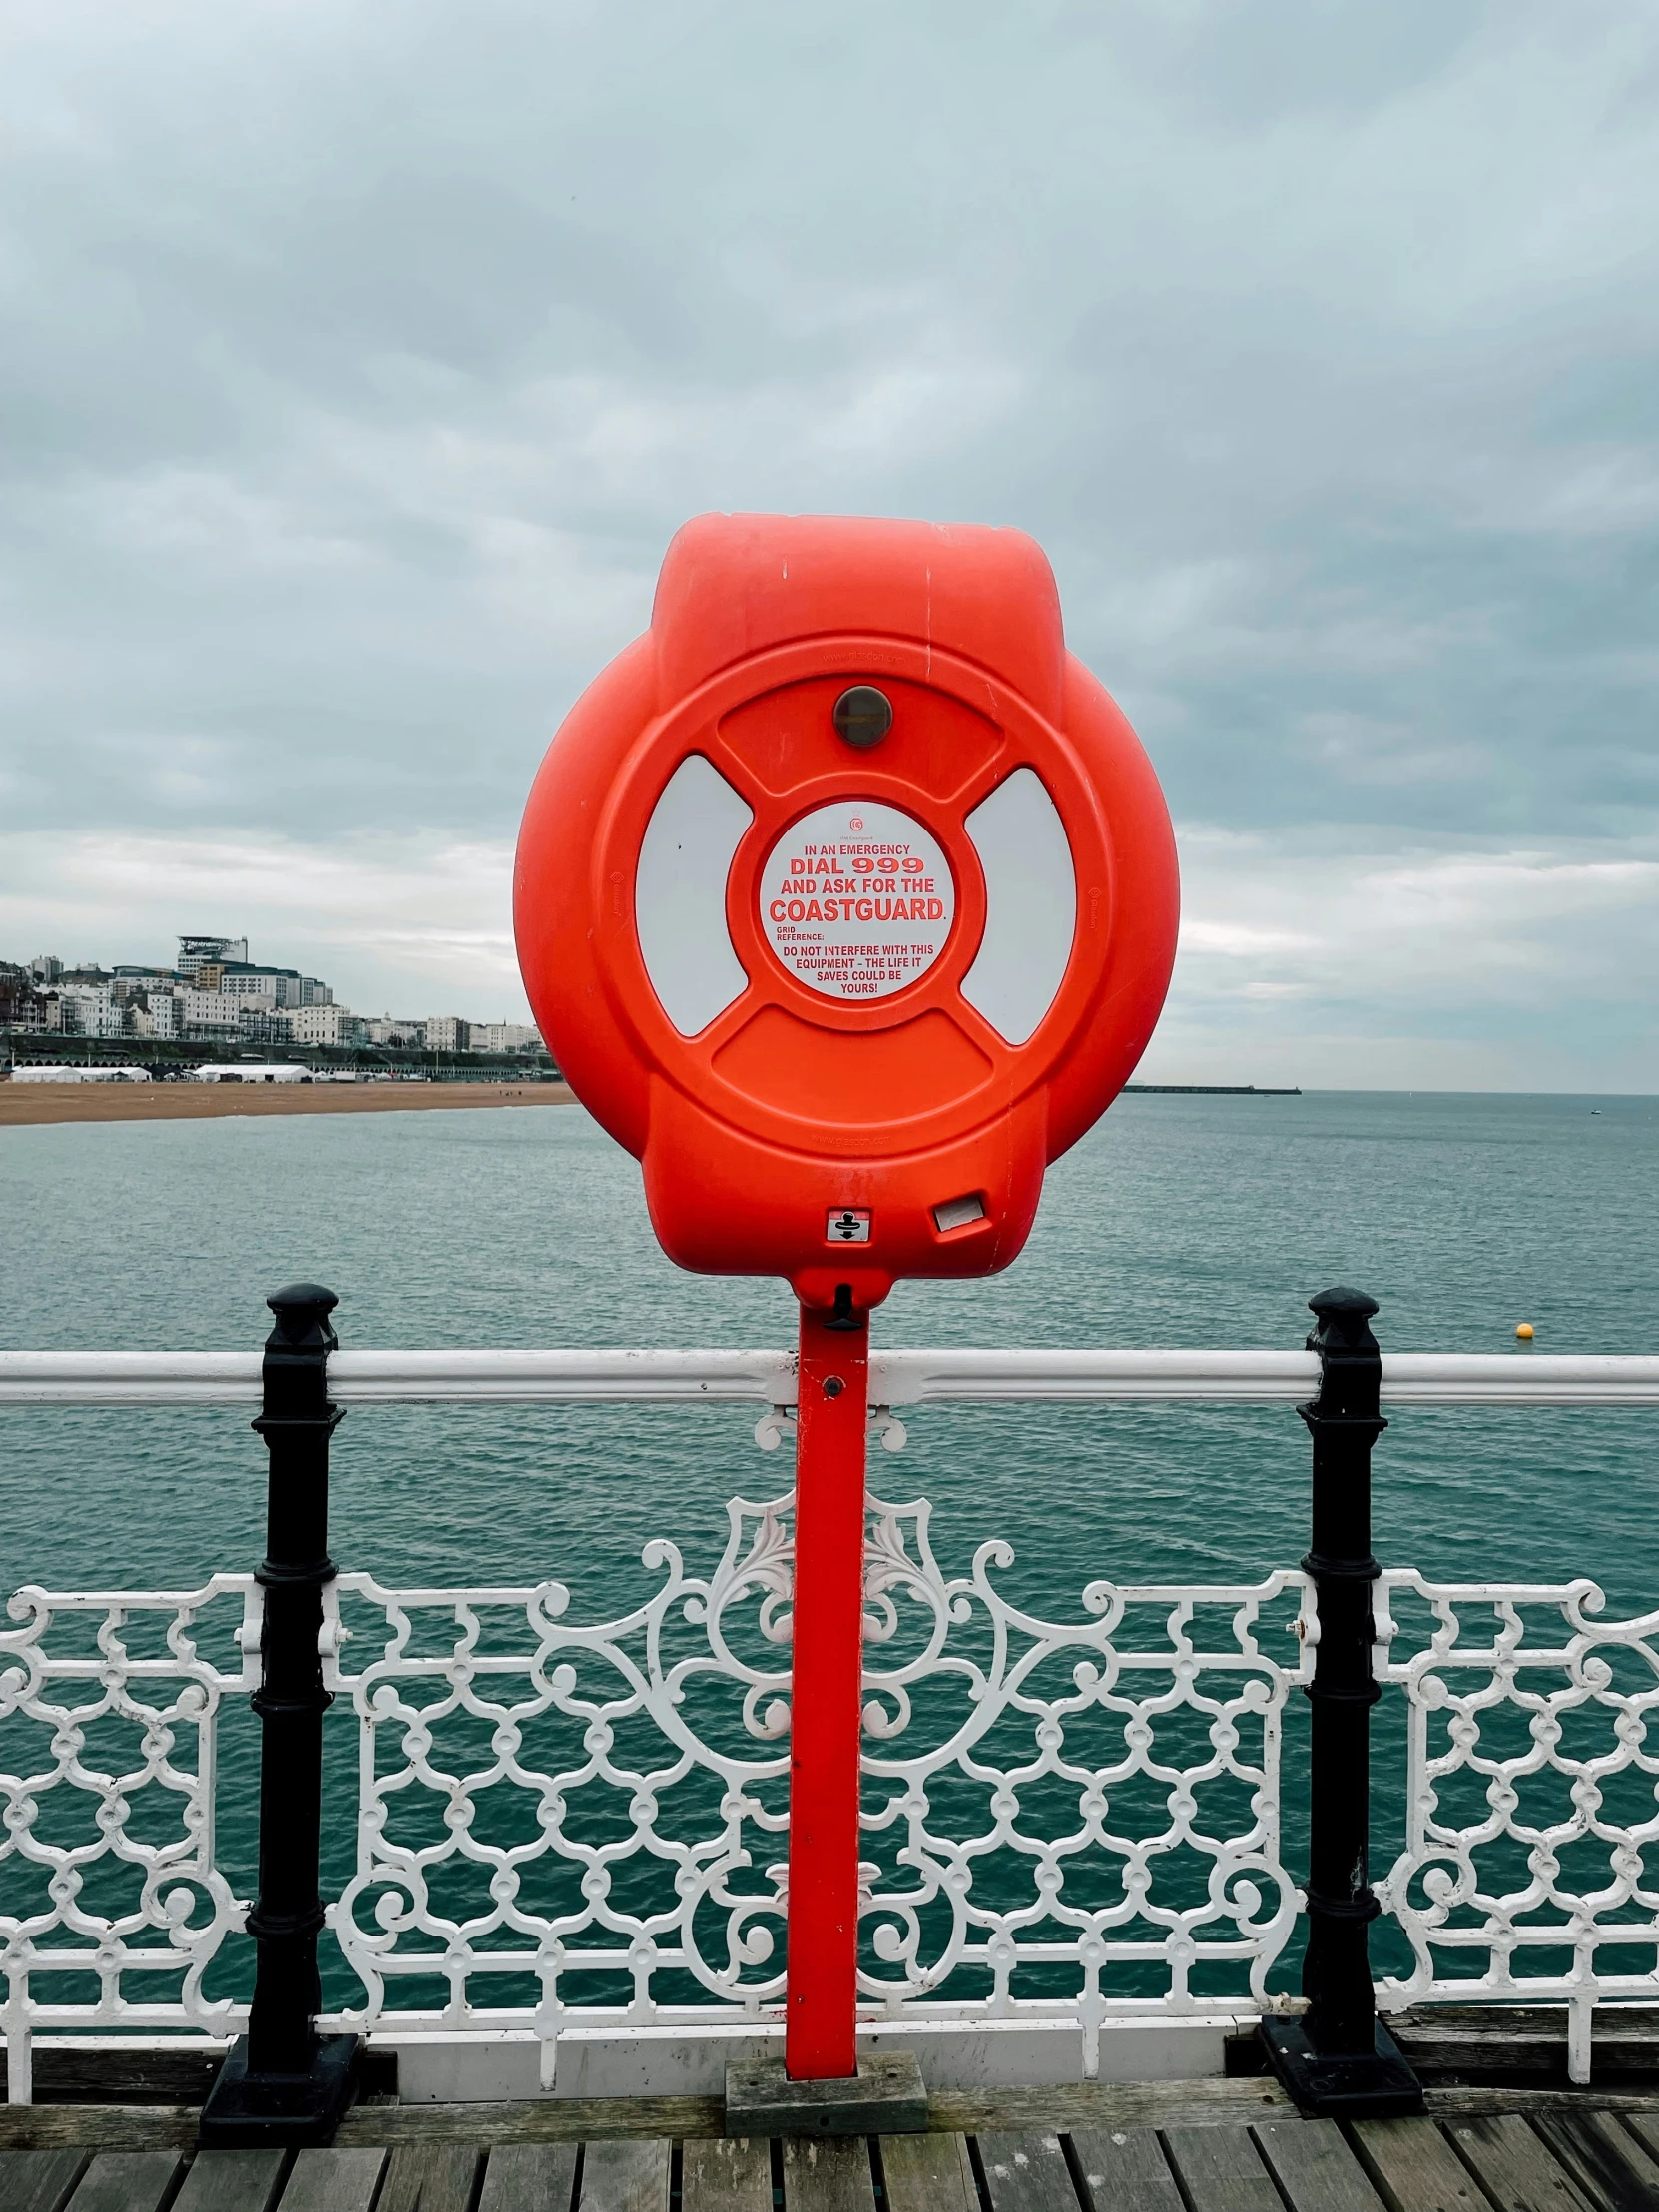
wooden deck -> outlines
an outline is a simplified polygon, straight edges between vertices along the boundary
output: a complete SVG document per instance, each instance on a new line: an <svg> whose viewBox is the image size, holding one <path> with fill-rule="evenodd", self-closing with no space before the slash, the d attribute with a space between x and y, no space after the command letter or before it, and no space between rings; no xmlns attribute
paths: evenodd
<svg viewBox="0 0 1659 2212"><path fill-rule="evenodd" d="M1659 2212L1659 2093L1481 2088L1429 2089L1426 2117L1343 2126L1300 2118L1270 2081L1218 2080L933 2097L930 2133L869 2141L734 2141L721 2137L718 2099L629 2100L626 2104L409 2105L372 2099L349 2113L333 2150L192 2152L197 2112L186 2106L55 2105L0 2109L0 2212Z"/></svg>

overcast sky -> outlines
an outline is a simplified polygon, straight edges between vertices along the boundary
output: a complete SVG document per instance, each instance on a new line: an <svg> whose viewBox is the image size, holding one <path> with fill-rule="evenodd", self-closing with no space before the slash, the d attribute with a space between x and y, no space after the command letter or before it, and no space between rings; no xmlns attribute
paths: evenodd
<svg viewBox="0 0 1659 2212"><path fill-rule="evenodd" d="M1070 642L1125 706L1166 785L1182 845L1186 918L1175 989L1143 1075L1319 1085L1659 1090L1659 19L1650 0L12 0L1 16L0 466L0 955L163 959L181 928L251 934L256 954L320 971L359 1010L521 1012L507 919L510 849L533 767L569 701L646 620L661 552L682 519L705 508L853 511L1018 524L1043 542L1058 572Z"/></svg>

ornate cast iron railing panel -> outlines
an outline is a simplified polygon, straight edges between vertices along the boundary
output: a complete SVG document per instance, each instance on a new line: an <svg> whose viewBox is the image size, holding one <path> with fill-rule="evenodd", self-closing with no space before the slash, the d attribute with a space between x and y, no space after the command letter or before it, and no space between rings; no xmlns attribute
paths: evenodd
<svg viewBox="0 0 1659 2212"><path fill-rule="evenodd" d="M219 1574L195 1591L68 1594L23 1587L8 1602L9 1628L0 1631L0 1780L5 1832L0 1841L0 1961L6 1974L5 2025L12 2102L27 2099L30 2032L49 2029L194 2027L221 2034L242 2023L247 2008L204 1993L204 1978L228 1935L241 1930L248 1905L234 1895L215 1850L220 1728L226 1694L257 1685L261 1595L250 1574Z"/></svg>
<svg viewBox="0 0 1659 2212"><path fill-rule="evenodd" d="M1649 1731L1659 1708L1659 1612L1624 1621L1601 1620L1602 1592L1588 1579L1561 1585L1433 1583L1412 1570L1389 1570L1379 1587L1379 1679L1401 1688L1407 1701L1407 1832L1404 1850L1378 1889L1385 1911L1394 1914L1415 1954L1411 1974L1382 1983L1379 2000L1394 2006L1424 1999L1565 2001L1569 2008L1569 2058L1574 2079L1588 2079L1591 2010L1596 2002L1659 1994L1659 1882L1648 1864L1659 1829L1659 1735Z"/></svg>
<svg viewBox="0 0 1659 2212"><path fill-rule="evenodd" d="M791 1499L732 1503L725 1554L707 1579L691 1575L674 1545L652 1544L643 1559L662 1579L644 1603L609 1623L574 1624L563 1588L388 1590L363 1574L338 1578L329 1682L355 1705L361 1754L358 1870L329 1921L365 1995L340 2021L466 2031L531 2023L549 2041L564 2023L778 2016L787 1879ZM1231 2012L1260 2005L1301 1901L1281 1856L1280 1743L1284 1698L1304 1677L1304 1577L1289 1571L1241 1587L1089 1585L1076 1621L1045 1621L1009 1602L994 1579L1014 1561L1006 1544L982 1545L967 1575L945 1578L930 1549L927 1506L872 1503L866 1564L864 2002L868 2013L979 2018L1052 2014L1081 2021L1090 2067L1099 2023L1112 2014Z"/></svg>

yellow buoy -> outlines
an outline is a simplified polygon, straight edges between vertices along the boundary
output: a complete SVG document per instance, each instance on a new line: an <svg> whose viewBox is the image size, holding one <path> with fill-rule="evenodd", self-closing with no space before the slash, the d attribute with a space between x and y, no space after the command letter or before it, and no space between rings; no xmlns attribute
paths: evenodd
<svg viewBox="0 0 1659 2212"><path fill-rule="evenodd" d="M1516 1326L1515 1334L1517 1338L1526 1341L1531 1341L1534 1336L1534 1329L1530 1323L1522 1322Z"/></svg>

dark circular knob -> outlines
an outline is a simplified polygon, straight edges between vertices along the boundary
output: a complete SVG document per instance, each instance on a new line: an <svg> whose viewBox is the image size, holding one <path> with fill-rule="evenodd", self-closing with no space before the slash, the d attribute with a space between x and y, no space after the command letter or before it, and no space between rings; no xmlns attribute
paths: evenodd
<svg viewBox="0 0 1659 2212"><path fill-rule="evenodd" d="M838 735L848 744L859 749L868 749L880 743L890 729L893 717L890 702L880 690L868 685L857 685L843 692L834 704L833 721Z"/></svg>

